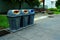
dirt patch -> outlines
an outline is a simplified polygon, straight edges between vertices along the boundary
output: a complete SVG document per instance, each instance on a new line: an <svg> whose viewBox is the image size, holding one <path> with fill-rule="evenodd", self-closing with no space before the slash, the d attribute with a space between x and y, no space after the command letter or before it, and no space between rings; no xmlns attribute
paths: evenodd
<svg viewBox="0 0 60 40"><path fill-rule="evenodd" d="M2 30L6 28L0 27L0 37L6 35L10 33L8 30Z"/></svg>
<svg viewBox="0 0 60 40"><path fill-rule="evenodd" d="M6 28L4 28L0 26L0 30L4 29Z"/></svg>
<svg viewBox="0 0 60 40"><path fill-rule="evenodd" d="M10 32L6 30L2 30L1 32L0 30L0 37L5 35L10 34Z"/></svg>

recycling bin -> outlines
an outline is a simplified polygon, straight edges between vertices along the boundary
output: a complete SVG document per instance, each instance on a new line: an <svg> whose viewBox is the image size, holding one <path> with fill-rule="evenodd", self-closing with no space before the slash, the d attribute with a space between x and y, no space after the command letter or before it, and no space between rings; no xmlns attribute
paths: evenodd
<svg viewBox="0 0 60 40"><path fill-rule="evenodd" d="M20 21L21 17L19 17L20 11L21 10L9 10L7 14L7 18L8 18L10 31L12 31L13 32L18 30L19 28L20 30Z"/></svg>
<svg viewBox="0 0 60 40"><path fill-rule="evenodd" d="M22 13L23 15L21 17L21 21L20 24L21 22L20 27L24 27L28 26L28 10L26 9L22 9Z"/></svg>
<svg viewBox="0 0 60 40"><path fill-rule="evenodd" d="M30 25L34 24L34 17L35 11L33 9L29 9L29 15L30 13L28 21L28 25Z"/></svg>

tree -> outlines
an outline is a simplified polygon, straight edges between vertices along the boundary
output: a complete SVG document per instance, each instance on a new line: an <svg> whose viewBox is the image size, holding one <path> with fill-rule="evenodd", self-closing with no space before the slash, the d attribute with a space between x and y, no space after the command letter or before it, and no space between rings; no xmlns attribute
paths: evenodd
<svg viewBox="0 0 60 40"><path fill-rule="evenodd" d="M10 9L13 8L14 9L15 8L20 9L22 4L25 2L26 3L32 8L34 8L34 6L39 6L40 3L39 0L2 0L7 3L5 4L8 4L8 7L10 3L11 5ZM25 5L25 4L24 3L24 5ZM28 6L28 8L29 8L29 7Z"/></svg>
<svg viewBox="0 0 60 40"><path fill-rule="evenodd" d="M39 6L40 3L39 0L27 0L27 1L31 7L38 6Z"/></svg>
<svg viewBox="0 0 60 40"><path fill-rule="evenodd" d="M57 0L56 5L57 8L60 8L60 0Z"/></svg>
<svg viewBox="0 0 60 40"><path fill-rule="evenodd" d="M40 3L39 0L10 0L14 3L19 2L21 4L23 2L25 2L29 4L31 8L32 7L33 8L35 6L39 6ZM20 6L21 6L21 5L20 4Z"/></svg>

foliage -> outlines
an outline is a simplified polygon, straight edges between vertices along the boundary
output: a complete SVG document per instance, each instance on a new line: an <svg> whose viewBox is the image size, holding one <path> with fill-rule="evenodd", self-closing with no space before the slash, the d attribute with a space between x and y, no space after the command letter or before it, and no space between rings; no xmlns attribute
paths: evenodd
<svg viewBox="0 0 60 40"><path fill-rule="evenodd" d="M58 11L58 9L56 8L50 8L47 10L54 11Z"/></svg>
<svg viewBox="0 0 60 40"><path fill-rule="evenodd" d="M35 6L39 6L40 3L39 0L3 0L4 2L8 2L8 6L10 4L14 6L18 6L17 5L21 8L22 3L24 2L28 3L31 8L33 8Z"/></svg>
<svg viewBox="0 0 60 40"><path fill-rule="evenodd" d="M60 9L60 5L56 8Z"/></svg>
<svg viewBox="0 0 60 40"><path fill-rule="evenodd" d="M56 5L57 8L60 8L60 0L57 0Z"/></svg>
<svg viewBox="0 0 60 40"><path fill-rule="evenodd" d="M46 4L44 8L47 9L48 9L48 6ZM39 5L39 8L43 8L43 5Z"/></svg>
<svg viewBox="0 0 60 40"><path fill-rule="evenodd" d="M60 9L54 8L50 8L47 10L53 11L54 14L60 14Z"/></svg>
<svg viewBox="0 0 60 40"><path fill-rule="evenodd" d="M18 2L20 3L21 2L22 3L23 2L27 2L31 7L38 6L39 6L40 3L39 0L20 0L21 1L19 2L19 0L17 2L17 0L13 1L15 0L10 0L14 3Z"/></svg>

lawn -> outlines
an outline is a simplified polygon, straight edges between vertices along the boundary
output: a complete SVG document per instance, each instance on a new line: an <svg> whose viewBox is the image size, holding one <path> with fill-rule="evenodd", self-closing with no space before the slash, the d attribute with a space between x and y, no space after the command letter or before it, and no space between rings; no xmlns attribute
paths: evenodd
<svg viewBox="0 0 60 40"><path fill-rule="evenodd" d="M60 12L56 11L54 11L54 14L60 14Z"/></svg>
<svg viewBox="0 0 60 40"><path fill-rule="evenodd" d="M8 28L9 26L8 20L6 16L4 16L0 15L0 28Z"/></svg>
<svg viewBox="0 0 60 40"><path fill-rule="evenodd" d="M47 10L53 11L54 14L60 14L60 9L54 8L50 8Z"/></svg>

